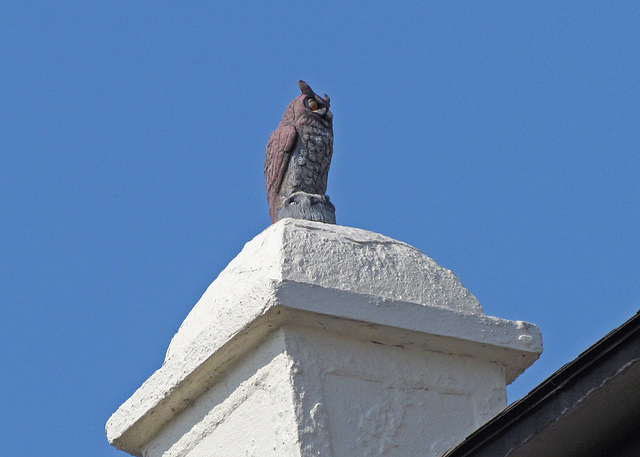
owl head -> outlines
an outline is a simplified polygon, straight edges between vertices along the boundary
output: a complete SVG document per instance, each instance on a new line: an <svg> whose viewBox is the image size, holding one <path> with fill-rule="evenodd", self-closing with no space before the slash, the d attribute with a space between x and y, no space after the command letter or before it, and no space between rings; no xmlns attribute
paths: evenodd
<svg viewBox="0 0 640 457"><path fill-rule="evenodd" d="M298 83L301 91L301 95L292 100L289 107L285 113L285 117L288 112L292 112L293 116L292 122L298 121L302 119L315 120L328 127L332 126L333 115L329 109L330 105L330 99L325 93L323 97L318 96L305 82L300 80Z"/></svg>

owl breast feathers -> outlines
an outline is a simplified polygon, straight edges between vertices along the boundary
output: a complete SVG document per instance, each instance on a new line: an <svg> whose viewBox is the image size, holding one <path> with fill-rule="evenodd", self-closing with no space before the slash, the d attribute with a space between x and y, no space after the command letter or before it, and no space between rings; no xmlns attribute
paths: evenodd
<svg viewBox="0 0 640 457"><path fill-rule="evenodd" d="M292 100L286 109L277 129L270 135L266 149L264 170L271 221L273 223L283 217L295 217L335 223L334 209L326 194L328 172L333 151L332 113L329 109L330 103L329 97L325 94L323 98L317 96L305 82L299 81L301 95ZM307 205L321 205L314 210L313 206L300 212L291 206L302 202ZM291 198L296 193L312 194L314 198ZM328 210L334 218L326 216Z"/></svg>

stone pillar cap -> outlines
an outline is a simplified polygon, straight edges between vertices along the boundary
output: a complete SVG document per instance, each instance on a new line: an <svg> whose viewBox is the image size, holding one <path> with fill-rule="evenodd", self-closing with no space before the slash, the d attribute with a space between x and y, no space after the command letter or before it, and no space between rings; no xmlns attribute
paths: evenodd
<svg viewBox="0 0 640 457"><path fill-rule="evenodd" d="M466 355L503 365L508 384L537 359L542 351L542 341L538 328L532 324L486 316L477 300L450 270L444 268L412 246L366 230L295 219L283 219L256 236L213 282L189 314L172 340L163 365L112 415L107 424L108 440L117 447L135 455L141 448L163 425L202 393L224 366L255 346L266 334L284 324L314 326L385 344L407 345L440 352Z"/></svg>
<svg viewBox="0 0 640 457"><path fill-rule="evenodd" d="M242 251L223 271L192 310L173 339L168 351L167 358L184 351L200 332L212 325L218 325L217 312L230 299L237 303L233 306L242 307L247 300L290 282L334 290L368 295L379 305L386 302L401 301L478 315L484 313L478 301L461 283L453 272L444 268L417 249L407 244L373 232L354 228L296 219L283 219L265 230L245 245Z"/></svg>

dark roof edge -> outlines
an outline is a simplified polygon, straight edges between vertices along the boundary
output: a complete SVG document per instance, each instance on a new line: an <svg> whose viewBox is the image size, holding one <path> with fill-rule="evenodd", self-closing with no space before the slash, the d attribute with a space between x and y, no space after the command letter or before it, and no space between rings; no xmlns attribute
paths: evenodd
<svg viewBox="0 0 640 457"><path fill-rule="evenodd" d="M563 366L522 398L510 405L492 419L472 433L459 444L445 453L442 457L463 457L470 456L490 441L510 428L522 418L529 415L532 411L544 404L546 400L565 388L568 383L577 378L585 371L631 337L640 331L640 310L635 315L620 326L610 332L582 353L576 358Z"/></svg>

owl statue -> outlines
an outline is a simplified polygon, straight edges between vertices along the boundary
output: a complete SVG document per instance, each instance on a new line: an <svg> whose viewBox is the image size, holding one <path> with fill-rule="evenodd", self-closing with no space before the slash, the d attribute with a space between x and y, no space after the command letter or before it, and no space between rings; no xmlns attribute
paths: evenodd
<svg viewBox="0 0 640 457"><path fill-rule="evenodd" d="M317 221L335 224L335 208L325 194L330 163L333 151L332 113L329 109L330 100L326 93L322 99L303 81L297 81L302 94L292 100L286 109L276 130L270 135L266 149L264 170L271 223L287 217Z"/></svg>

